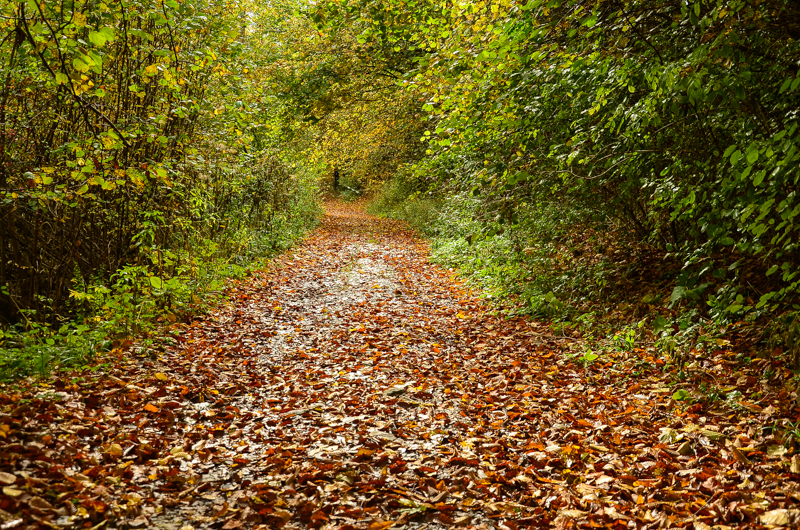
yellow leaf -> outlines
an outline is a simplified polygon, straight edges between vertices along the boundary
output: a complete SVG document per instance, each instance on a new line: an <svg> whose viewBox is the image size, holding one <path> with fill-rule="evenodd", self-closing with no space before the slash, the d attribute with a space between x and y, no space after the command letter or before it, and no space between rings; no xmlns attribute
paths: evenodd
<svg viewBox="0 0 800 530"><path fill-rule="evenodd" d="M155 378L159 380L160 381L166 381L168 380L168 376L165 374L160 372L155 374Z"/></svg>

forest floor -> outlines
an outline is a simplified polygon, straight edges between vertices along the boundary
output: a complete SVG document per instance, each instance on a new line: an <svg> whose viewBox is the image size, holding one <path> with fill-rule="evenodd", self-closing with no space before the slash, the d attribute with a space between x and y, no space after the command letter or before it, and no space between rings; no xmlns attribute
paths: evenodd
<svg viewBox="0 0 800 530"><path fill-rule="evenodd" d="M797 420L794 397L759 377L765 366L742 369L721 359L699 365L724 389L763 387L761 403L674 400L674 381L645 350L620 351L597 360L577 362L581 339L558 336L545 324L520 318L506 319L478 299L448 271L428 263L426 245L401 224L368 216L358 206L329 202L321 227L295 250L276 260L274 266L231 288L231 304L201 319L166 330L160 348L132 349L109 356L105 373L68 374L0 389L0 528L258 528L338 528L380 530L390 528L627 528L796 526L800 521L800 460L786 420Z"/></svg>

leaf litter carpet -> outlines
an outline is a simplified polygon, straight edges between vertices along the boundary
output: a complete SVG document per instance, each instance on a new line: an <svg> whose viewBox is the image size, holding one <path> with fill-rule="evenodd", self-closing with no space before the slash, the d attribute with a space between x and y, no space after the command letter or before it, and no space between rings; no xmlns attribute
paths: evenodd
<svg viewBox="0 0 800 530"><path fill-rule="evenodd" d="M660 371L644 369L634 378L624 366L575 364L565 356L572 346L536 322L499 317L477 300L446 271L427 262L426 247L401 224L371 217L352 204L330 203L320 228L299 248L277 260L272 268L233 288L231 305L191 324L173 327L159 351L128 351L104 377L61 378L6 389L0 402L0 528L339 528L344 529L433 528L713 528L797 525L799 463L761 425L757 415L676 405ZM788 413L772 406L772 417Z"/></svg>

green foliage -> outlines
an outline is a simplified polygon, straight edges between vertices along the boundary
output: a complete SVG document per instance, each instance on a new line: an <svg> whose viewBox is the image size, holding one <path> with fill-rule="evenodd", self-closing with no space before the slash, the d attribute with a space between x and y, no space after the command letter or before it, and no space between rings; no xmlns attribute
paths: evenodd
<svg viewBox="0 0 800 530"><path fill-rule="evenodd" d="M373 214L391 217L404 220L417 230L422 233L431 235L436 228L434 222L439 215L441 204L422 191L422 183L411 180L411 175L400 169L394 178L384 183L369 203L368 210Z"/></svg>
<svg viewBox="0 0 800 530"><path fill-rule="evenodd" d="M302 144L279 141L281 108L270 84L262 83L278 45L264 46L296 6L277 2L265 8L248 0L183 2L150 0L95 2L81 0L69 3L0 1L0 255L0 322L4 323L0 367L8 377L83 362L98 351L93 345L77 347L84 337L131 337L149 331L157 321L173 321L203 308L229 277L241 276L266 257L292 244L318 217L318 180L324 165L303 159Z"/></svg>
<svg viewBox="0 0 800 530"><path fill-rule="evenodd" d="M150 233L159 227L145 225L142 251L148 254L142 265L124 265L107 279L98 275L86 283L77 275L70 290L72 321L66 322L56 331L50 326L36 322L34 312L30 310L23 312L31 318L8 329L0 339L0 381L33 374L44 375L52 370L89 364L116 339L146 335L164 324L204 311L221 299L226 280L247 276L277 252L287 248L310 228L319 216L316 176L312 173L291 175L284 164L271 156L262 156L241 170L251 178L245 179L239 191L216 197L216 209L211 197L204 201L203 223L196 221L192 225L196 231L190 235L186 245L162 248L154 245Z"/></svg>
<svg viewBox="0 0 800 530"><path fill-rule="evenodd" d="M32 323L29 327L12 327L1 332L0 341L0 382L12 380L22 376L33 375L43 377L59 366L92 366L97 355L108 350L111 345L107 331L88 324L66 324L56 329Z"/></svg>
<svg viewBox="0 0 800 530"><path fill-rule="evenodd" d="M567 243L569 230L581 220L573 211L559 209L556 205L525 205L516 211L516 223L510 224L495 212L486 210L486 203L465 190L456 190L438 202L429 194L412 190L417 184L401 175L384 185L372 202L373 211L403 219L422 232L431 236L432 258L440 263L461 268L464 273L483 287L490 297L500 299L512 297L524 302L518 312L560 320L568 318L598 290L603 288L604 263L599 263L590 269L578 270L570 267L571 254Z"/></svg>
<svg viewBox="0 0 800 530"><path fill-rule="evenodd" d="M625 274L619 262L582 262L558 275L547 272L566 242L538 237L538 224L551 221L554 211L582 232L612 232L617 242L653 249L682 267L672 275L671 308L681 311L691 307L722 324L798 309L797 257L800 250L798 180L800 133L796 108L800 108L799 45L796 22L800 17L798 3L785 0L688 3L669 0L657 4L632 0L606 2L533 0L522 4L507 2L461 4L437 3L439 14L427 16L432 6L389 1L385 16L344 1L326 12L364 28L366 41L395 42L425 53L415 58L418 68L407 72L403 85L423 91L429 127L423 136L429 148L415 168L430 184L433 199L468 192L476 203L462 209L463 226L453 226L452 220L436 220L455 229L446 251L474 275L479 268L530 286L529 298L534 314L552 314L553 299L574 306L605 295L608 276ZM525 257L501 250L506 243L513 251L515 240L531 249ZM468 245L456 242L467 225L473 235ZM498 252L478 250L496 240ZM428 35L425 46L417 45L419 33Z"/></svg>

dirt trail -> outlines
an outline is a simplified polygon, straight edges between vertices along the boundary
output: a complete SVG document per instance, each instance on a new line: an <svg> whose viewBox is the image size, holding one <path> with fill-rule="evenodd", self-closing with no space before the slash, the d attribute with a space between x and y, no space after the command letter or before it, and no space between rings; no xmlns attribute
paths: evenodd
<svg viewBox="0 0 800 530"><path fill-rule="evenodd" d="M565 359L562 342L536 323L495 317L443 270L426 262L426 247L400 224L369 217L355 206L329 204L321 227L300 248L278 260L275 267L235 289L231 306L175 332L176 338L160 352L143 353L116 367L116 377L73 384L62 380L44 394L6 397L7 444L0 448L1 480L9 489L1 499L0 528L34 527L245 528L436 528L456 526L483 528L560 527L650 528L723 524L753 526L764 512L780 525L797 520L797 475L788 472L788 454L770 455L764 447L746 447L758 437L748 422L720 412L677 409L658 373L639 366L638 379L628 379L621 369L597 363L584 368Z"/></svg>

